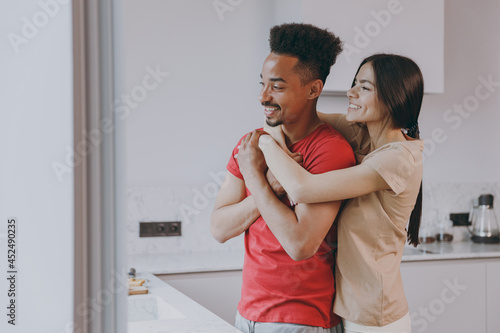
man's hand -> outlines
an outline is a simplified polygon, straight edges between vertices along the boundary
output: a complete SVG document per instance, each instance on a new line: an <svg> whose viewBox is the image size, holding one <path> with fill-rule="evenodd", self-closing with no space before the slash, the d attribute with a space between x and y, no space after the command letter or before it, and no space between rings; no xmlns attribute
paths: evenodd
<svg viewBox="0 0 500 333"><path fill-rule="evenodd" d="M262 152L258 146L259 138L263 135L267 135L267 133L261 130L257 130L251 133L250 133L241 141L237 157L240 170L245 179L251 176L266 174L266 178L277 197L281 199L286 193L272 173L268 169ZM302 165L303 161L303 157L301 153L292 153L286 147L286 152L298 163Z"/></svg>
<svg viewBox="0 0 500 333"><path fill-rule="evenodd" d="M239 149L237 156L238 162L239 167L244 179L255 176L265 175L265 173L268 169L262 152L258 146L259 138L262 134L265 134L265 131L257 130L251 133L250 133L242 140L240 144Z"/></svg>
<svg viewBox="0 0 500 333"><path fill-rule="evenodd" d="M273 191L277 197L281 200L286 194L286 192L279 182L278 182L273 173L269 170L268 170L266 174L266 178Z"/></svg>

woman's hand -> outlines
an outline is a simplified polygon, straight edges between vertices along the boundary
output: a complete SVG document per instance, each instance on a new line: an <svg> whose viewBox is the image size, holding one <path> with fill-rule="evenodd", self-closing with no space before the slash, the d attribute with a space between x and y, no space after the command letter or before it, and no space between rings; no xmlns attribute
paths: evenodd
<svg viewBox="0 0 500 333"><path fill-rule="evenodd" d="M284 133L282 129L281 125L271 127L265 122L263 127L264 131L268 133L278 144L284 151L289 153L290 155L290 152L286 144L286 141Z"/></svg>

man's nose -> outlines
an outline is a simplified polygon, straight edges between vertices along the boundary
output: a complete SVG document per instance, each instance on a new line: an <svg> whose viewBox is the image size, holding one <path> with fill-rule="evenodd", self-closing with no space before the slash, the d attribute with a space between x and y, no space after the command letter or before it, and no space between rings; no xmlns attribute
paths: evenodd
<svg viewBox="0 0 500 333"><path fill-rule="evenodd" d="M265 87L263 87L260 93L258 98L261 103L264 103L270 101L270 95Z"/></svg>

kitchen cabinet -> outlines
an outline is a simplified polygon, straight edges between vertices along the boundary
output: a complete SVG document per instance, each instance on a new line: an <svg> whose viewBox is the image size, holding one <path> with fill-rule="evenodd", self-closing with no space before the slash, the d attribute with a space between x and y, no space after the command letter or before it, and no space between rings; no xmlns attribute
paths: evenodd
<svg viewBox="0 0 500 333"><path fill-rule="evenodd" d="M363 58L376 52L395 53L405 55L416 61L423 73L426 93L444 93L444 0L421 0L417 1L403 0L368 0L346 1L316 0L276 0L275 19L277 24L288 22L301 22L313 24L323 28L327 28L342 39L344 43L344 50L338 58L324 87L324 92L332 94L344 93L349 89L358 66Z"/></svg>
<svg viewBox="0 0 500 333"><path fill-rule="evenodd" d="M145 285L150 292L146 295L134 295L128 296L128 314L127 333L157 333L161 332L192 333L198 332L209 333L242 333L240 331L195 301L152 274L147 272L140 272L135 276L139 279L146 279Z"/></svg>
<svg viewBox="0 0 500 333"><path fill-rule="evenodd" d="M500 286L500 259L493 259L443 260L408 262L402 262L401 271L406 295L410 309L410 314L412 322L412 332L440 333L447 332L484 332L491 333L500 331L500 308L499 304Z"/></svg>
<svg viewBox="0 0 500 333"><path fill-rule="evenodd" d="M456 332L500 333L500 244L478 244L467 241L462 242L442 243L437 242L416 248L410 247L405 248L402 259L401 272L412 319L413 332L439 333ZM165 254L146 254L129 257L128 264L139 272L150 272L169 284L232 325L240 297L244 251L220 252Z"/></svg>
<svg viewBox="0 0 500 333"><path fill-rule="evenodd" d="M451 332L476 332L495 333L500 331L500 259L474 259L413 261L402 261L401 268L406 297L408 301L412 323L412 332L416 333ZM208 272L158 275L159 278L178 290L229 323L234 325L234 319L241 292L241 270L221 272Z"/></svg>
<svg viewBox="0 0 500 333"><path fill-rule="evenodd" d="M496 333L500 331L500 259L496 258L480 259L469 259L414 261L402 261L401 268L406 297L408 301L412 323L412 332L416 333L451 332L475 332ZM241 271L229 271L227 272L211 272L180 274L165 274L158 277L228 322L233 325L237 305L240 297L241 283Z"/></svg>
<svg viewBox="0 0 500 333"><path fill-rule="evenodd" d="M486 290L487 292L486 299L487 315L486 313L487 321L487 332L490 333L496 332L500 332L500 261L495 262L488 262L486 265Z"/></svg>
<svg viewBox="0 0 500 333"><path fill-rule="evenodd" d="M158 275L159 278L195 301L232 325L234 324L237 306L241 296L242 274L241 270L217 272L189 273L162 275Z"/></svg>

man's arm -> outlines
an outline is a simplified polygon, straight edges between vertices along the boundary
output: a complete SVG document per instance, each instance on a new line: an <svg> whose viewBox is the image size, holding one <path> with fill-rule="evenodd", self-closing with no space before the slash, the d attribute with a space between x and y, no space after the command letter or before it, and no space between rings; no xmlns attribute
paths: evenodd
<svg viewBox="0 0 500 333"><path fill-rule="evenodd" d="M252 196L247 197L245 182L227 171L223 185L219 191L215 202L214 209L211 216L211 232L215 239L221 243L226 241L239 235L248 229L253 222L261 215L256 206ZM280 199L287 194L269 170L266 175L266 179L272 189L274 196Z"/></svg>
<svg viewBox="0 0 500 333"><path fill-rule="evenodd" d="M295 211L277 199L268 183L262 173L257 173L245 179L247 186L252 193L253 199L258 210L275 236L289 256L293 259L298 261L311 257L316 253L331 227L334 220L340 208L341 201L323 203L307 204L299 204L295 206Z"/></svg>
<svg viewBox="0 0 500 333"><path fill-rule="evenodd" d="M295 260L307 259L315 254L329 231L341 205L341 201L333 202L306 204L299 204L293 210L276 198L265 176L266 166L262 153L257 146L259 132L254 132L241 141L238 157L240 170L244 177L246 185L251 192L257 208L268 226L290 257Z"/></svg>
<svg viewBox="0 0 500 333"><path fill-rule="evenodd" d="M246 191L245 182L227 171L226 178L217 195L215 203L214 210L211 215L211 232L213 236L218 242L223 243L230 239L235 237L246 231L257 218L261 215L256 206L252 196L246 196Z"/></svg>
<svg viewBox="0 0 500 333"><path fill-rule="evenodd" d="M239 169L237 157L241 140L233 151L232 156L228 164L228 171L226 174L225 180L218 193L211 217L211 233L216 240L222 243L241 234L249 228L252 224L260 215L252 196L247 197L245 183ZM266 179L272 189L274 196L280 199L287 194L271 172L267 170ZM290 153L290 155L297 163L302 164L302 156L299 154L294 154Z"/></svg>

